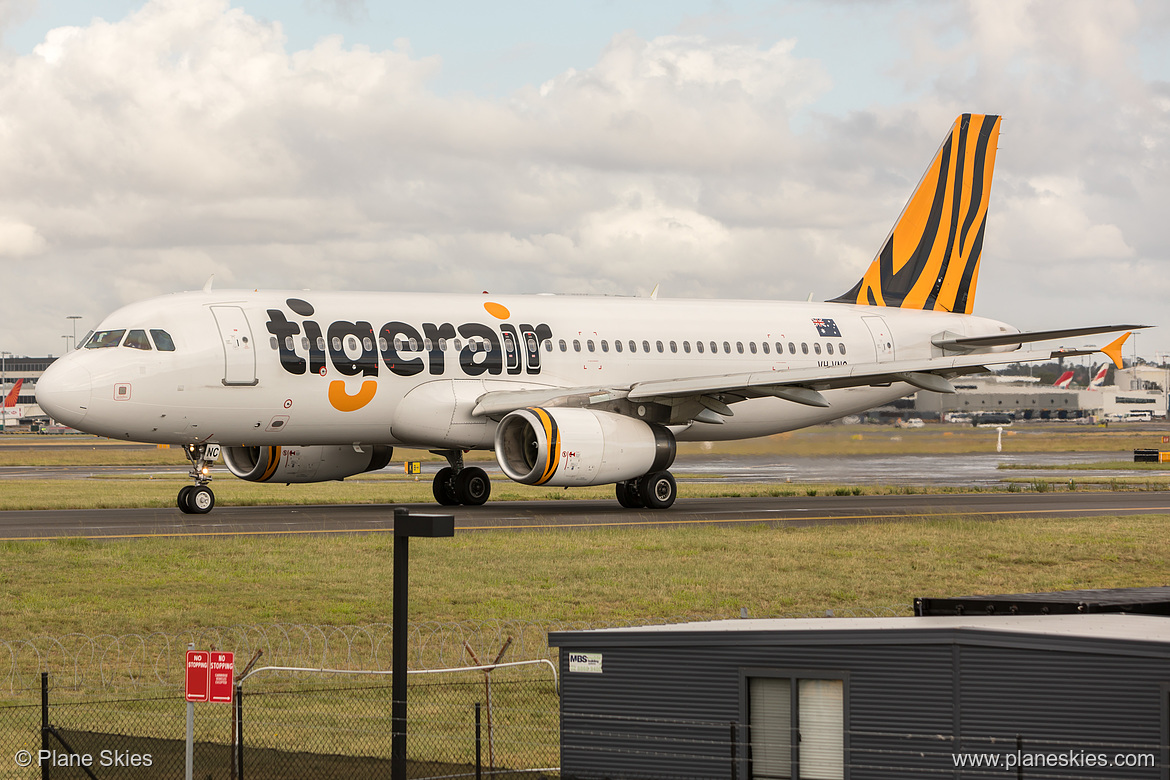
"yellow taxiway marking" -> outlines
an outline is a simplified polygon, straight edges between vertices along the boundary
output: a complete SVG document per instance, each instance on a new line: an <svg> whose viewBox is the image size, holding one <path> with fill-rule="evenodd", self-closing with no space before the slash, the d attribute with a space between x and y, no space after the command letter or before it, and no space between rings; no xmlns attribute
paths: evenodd
<svg viewBox="0 0 1170 780"><path fill-rule="evenodd" d="M716 519L645 520L586 523L564 523L464 526L456 526L456 531L490 531L556 529L580 529L614 527L659 526L697 524L727 524L782 523L796 521L929 519L952 517L971 517L1017 515L1024 517L1047 514L1076 513L1089 510L1065 509L1032 509L1028 510L1000 510L923 513L845 515L794 515ZM0 541L49 541L66 539L108 540L158 538L216 537L278 535L381 533L393 533L393 526L382 528L308 529L262 530L238 530L115 534L0 537ZM1133 507L1097 508L1091 510L1095 516L1113 511L1134 514L1155 514L1170 511L1169 507Z"/></svg>

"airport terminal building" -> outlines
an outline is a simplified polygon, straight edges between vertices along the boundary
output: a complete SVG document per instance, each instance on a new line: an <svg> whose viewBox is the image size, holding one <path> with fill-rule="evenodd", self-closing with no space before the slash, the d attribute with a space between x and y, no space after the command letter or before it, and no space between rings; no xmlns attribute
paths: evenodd
<svg viewBox="0 0 1170 780"><path fill-rule="evenodd" d="M918 392L913 409L924 417L946 419L954 415L1011 414L1017 419L1091 419L1102 421L1150 418L1165 419L1167 412L1167 387L1170 382L1170 370L1151 366L1138 366L1117 371L1115 377L1116 385L1090 389L1063 388L1019 381L1000 381L1009 377L976 377L953 380L958 393L952 394Z"/></svg>
<svg viewBox="0 0 1170 780"><path fill-rule="evenodd" d="M58 359L54 356L38 357L10 356L6 355L0 365L0 399L5 397L18 380L24 379L15 405L24 407L22 416L18 419L9 416L5 416L5 423L9 426L26 424L35 420L48 418L36 403L35 392L36 382L48 367Z"/></svg>

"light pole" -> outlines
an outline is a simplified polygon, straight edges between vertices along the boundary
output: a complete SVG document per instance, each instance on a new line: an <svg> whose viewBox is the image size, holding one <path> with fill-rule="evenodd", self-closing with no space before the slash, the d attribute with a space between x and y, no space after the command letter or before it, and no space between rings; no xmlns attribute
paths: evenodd
<svg viewBox="0 0 1170 780"><path fill-rule="evenodd" d="M70 335L65 333L62 337L65 342L65 348L63 354L67 354L70 350L69 351Z"/></svg>
<svg viewBox="0 0 1170 780"><path fill-rule="evenodd" d="M13 356L13 353L5 351L0 351L0 388L6 387L6 357ZM6 432L6 418L7 414L4 406L0 406L0 433ZM5 393L4 398L6 401L7 396ZM1 405L4 401L0 401Z"/></svg>
<svg viewBox="0 0 1170 780"><path fill-rule="evenodd" d="M80 315L68 315L67 318L72 321L72 337L73 349L77 349L76 336L76 321L83 317Z"/></svg>

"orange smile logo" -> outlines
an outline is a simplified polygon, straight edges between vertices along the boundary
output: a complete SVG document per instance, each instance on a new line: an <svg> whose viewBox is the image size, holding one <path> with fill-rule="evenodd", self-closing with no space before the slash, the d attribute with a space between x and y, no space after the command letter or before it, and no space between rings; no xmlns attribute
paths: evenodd
<svg viewBox="0 0 1170 780"><path fill-rule="evenodd" d="M329 384L328 397L329 401L334 408L343 412L350 412L358 410L369 404L376 394L377 384L376 380L365 380L360 389L355 395L351 395L347 392L345 382L341 380L334 380Z"/></svg>

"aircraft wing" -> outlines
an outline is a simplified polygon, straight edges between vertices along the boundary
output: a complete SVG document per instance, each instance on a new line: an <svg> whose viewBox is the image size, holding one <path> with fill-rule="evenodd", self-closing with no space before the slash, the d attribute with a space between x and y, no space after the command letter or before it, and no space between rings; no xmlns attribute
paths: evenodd
<svg viewBox="0 0 1170 780"><path fill-rule="evenodd" d="M601 386L492 391L478 397L472 416L498 417L527 406L590 406L618 401L640 402L657 401L676 406L683 400L694 400L703 410L693 417L714 423L734 414L729 404L750 398L771 396L814 407L829 407L829 402L822 394L823 390L867 386L887 386L896 382L905 382L921 389L944 393L956 392L949 378L987 371L989 366L1023 362L1044 361L1090 354L1099 351L1117 355L1127 334L1102 350L1034 350L975 354L773 371L750 372L641 382L628 386Z"/></svg>

